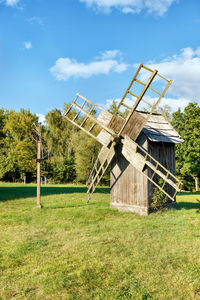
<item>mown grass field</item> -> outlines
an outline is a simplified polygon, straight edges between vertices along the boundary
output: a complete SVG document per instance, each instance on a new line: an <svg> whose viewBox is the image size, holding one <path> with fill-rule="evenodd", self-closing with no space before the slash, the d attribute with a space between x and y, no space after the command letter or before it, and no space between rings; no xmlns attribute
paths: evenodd
<svg viewBox="0 0 200 300"><path fill-rule="evenodd" d="M179 209L153 214L147 217L129 213L122 213L109 208L109 188L99 188L90 203L86 204L87 197L85 187L61 185L42 187L42 209L36 208L36 187L32 185L10 184L0 183L0 299L122 299L200 299L200 216L198 198L200 201L200 193L181 193L177 198L179 205Z"/></svg>

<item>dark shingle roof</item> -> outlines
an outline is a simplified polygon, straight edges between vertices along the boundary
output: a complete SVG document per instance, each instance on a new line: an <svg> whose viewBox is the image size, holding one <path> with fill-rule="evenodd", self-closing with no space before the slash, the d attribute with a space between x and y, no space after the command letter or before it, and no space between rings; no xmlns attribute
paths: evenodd
<svg viewBox="0 0 200 300"><path fill-rule="evenodd" d="M143 129L143 132L147 137L150 141L157 142L177 143L183 143L184 141L181 137L173 127L162 115L155 114L154 113L146 123ZM143 115L145 113L139 112Z"/></svg>

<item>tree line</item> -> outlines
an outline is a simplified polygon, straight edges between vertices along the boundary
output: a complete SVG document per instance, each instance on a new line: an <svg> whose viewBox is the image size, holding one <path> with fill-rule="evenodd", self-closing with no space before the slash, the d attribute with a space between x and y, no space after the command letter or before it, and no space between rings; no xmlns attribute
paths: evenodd
<svg viewBox="0 0 200 300"><path fill-rule="evenodd" d="M55 109L49 112L45 117L45 124L39 123L38 117L29 110L22 109L18 112L11 110L4 110L3 107L0 111L0 180L4 181L21 182L32 182L36 181L36 163L37 143L38 139L42 139L42 158L44 159L41 165L41 170L42 178L46 178L50 183L61 183L78 182L85 183L98 154L100 148L100 144L75 127L62 116L61 110ZM199 190L200 166L200 108L197 103L189 103L182 113L180 109L172 115L168 106L159 110L165 117L169 119L174 127L186 142L176 145L176 169L177 175L183 182L185 190ZM103 178L103 184L109 184L109 171ZM115 108L117 103L113 102L109 110L111 113ZM64 104L64 112L69 105ZM124 116L128 113L124 111Z"/></svg>

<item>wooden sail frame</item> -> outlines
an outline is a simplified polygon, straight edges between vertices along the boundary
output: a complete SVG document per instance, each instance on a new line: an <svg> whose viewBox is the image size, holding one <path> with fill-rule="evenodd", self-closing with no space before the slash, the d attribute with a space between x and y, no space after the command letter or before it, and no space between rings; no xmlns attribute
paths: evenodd
<svg viewBox="0 0 200 300"><path fill-rule="evenodd" d="M95 119L94 110L97 109L104 115L109 113L104 109L90 100L78 93L75 99L64 114L64 117L74 125L96 140L100 142L103 146L98 156L93 168L87 181L88 185L88 200L90 199L90 195L94 192L97 185L105 173L115 154L115 146L117 142L122 143L122 153L127 160L170 199L174 201L177 193L180 189L182 182L155 159L144 149L135 142L145 124L149 119L155 110L171 84L172 81L167 79L159 74L157 70L152 70L141 63L130 84L111 118L105 122L99 117ZM136 116L136 110L141 101L150 106L150 111L142 121L139 126L135 135L130 139L127 129L131 119ZM115 126L117 115L122 105L130 111L126 119L121 118L121 122L120 130L116 130ZM166 83L162 91L160 92L150 86L156 76L157 76L164 80ZM149 89L159 96L156 102L153 105L144 99L144 95ZM138 79L139 74L142 68L151 73L146 83ZM138 96L130 90L135 82L144 87ZM132 106L129 106L124 102L128 94L136 98ZM169 195L164 189L166 183L173 187L175 191L173 196ZM148 176L144 171L145 167L147 167L153 171L153 176ZM155 175L156 175L163 179L163 183L162 186L158 185ZM91 120L91 127L88 129L84 128L87 120ZM70 119L70 112L73 110L77 111L74 117ZM80 114L85 115L81 123L78 122ZM82 105L77 104L77 102L80 97L83 101ZM90 106L90 110L85 109L86 104ZM99 127L99 132L95 132L95 127ZM103 135L103 139L99 139L100 135ZM106 138L107 139L106 143L102 140ZM102 160L102 153L104 154Z"/></svg>

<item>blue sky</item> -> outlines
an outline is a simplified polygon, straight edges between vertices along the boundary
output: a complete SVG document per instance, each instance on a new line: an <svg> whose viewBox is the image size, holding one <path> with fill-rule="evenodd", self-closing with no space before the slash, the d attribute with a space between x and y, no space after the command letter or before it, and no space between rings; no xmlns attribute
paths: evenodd
<svg viewBox="0 0 200 300"><path fill-rule="evenodd" d="M162 103L170 105L174 110L179 107L183 108L190 101L197 101L200 105L200 0L194 0L71 0L48 1L42 0L0 0L0 106L6 109L13 109L17 111L21 108L30 109L32 113L44 115L54 108L62 109L64 102L69 102L73 100L78 92L95 102L104 106L108 106L112 99L119 99L123 94L136 70L136 65L141 62L159 70L159 73L174 81Z"/></svg>

